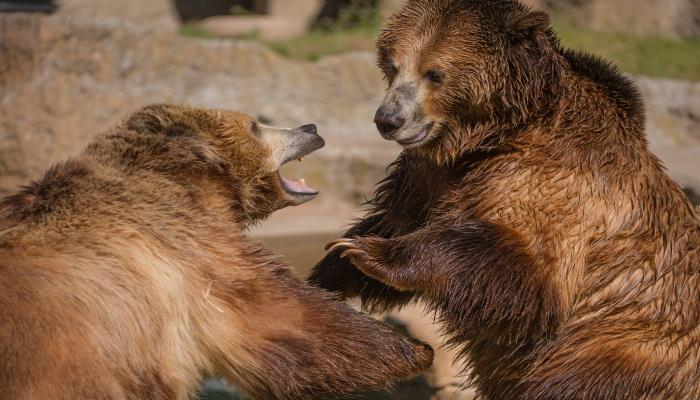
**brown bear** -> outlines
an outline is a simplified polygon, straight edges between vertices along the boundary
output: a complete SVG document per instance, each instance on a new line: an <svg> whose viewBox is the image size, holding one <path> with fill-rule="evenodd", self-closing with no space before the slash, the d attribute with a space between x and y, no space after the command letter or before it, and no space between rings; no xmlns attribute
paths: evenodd
<svg viewBox="0 0 700 400"><path fill-rule="evenodd" d="M374 121L382 135L405 146L369 205L369 213L329 248L330 252L315 268L309 281L348 297L360 296L368 309L388 309L418 297L432 306L445 324L450 343L458 346L470 364L471 380L483 398L492 400L601 399L700 399L700 219L697 212L648 148L644 132L644 107L635 85L608 63L594 56L562 48L544 13L534 11L513 0L413 0L389 20L378 41L378 60L390 87Z"/></svg>
<svg viewBox="0 0 700 400"><path fill-rule="evenodd" d="M297 279L282 262L245 233L246 228L281 207L303 203L313 198L317 192L303 183L282 178L277 171L282 164L301 157L325 145L312 124L295 129L272 129L241 113L156 104L139 110L115 129L95 140L80 156L51 168L44 177L0 204L0 398L19 400L48 399L185 399L194 396L202 376L216 373L247 390L256 399L302 399L321 393L348 393L360 389L390 385L394 380L413 376L431 364L432 349L407 338Z"/></svg>

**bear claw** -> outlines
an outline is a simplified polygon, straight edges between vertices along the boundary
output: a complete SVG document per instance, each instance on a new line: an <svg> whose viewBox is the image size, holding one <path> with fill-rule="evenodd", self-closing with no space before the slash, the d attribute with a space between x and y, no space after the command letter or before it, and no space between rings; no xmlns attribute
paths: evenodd
<svg viewBox="0 0 700 400"><path fill-rule="evenodd" d="M325 246L325 251L331 252L342 247L355 247L356 245L356 239L342 238L336 240L329 243Z"/></svg>

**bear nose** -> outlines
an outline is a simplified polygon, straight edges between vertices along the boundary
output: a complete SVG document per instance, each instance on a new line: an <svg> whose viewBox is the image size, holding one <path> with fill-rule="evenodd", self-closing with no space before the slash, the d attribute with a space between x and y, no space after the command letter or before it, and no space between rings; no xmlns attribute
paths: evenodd
<svg viewBox="0 0 700 400"><path fill-rule="evenodd" d="M393 112L389 112L383 107L381 107L377 110L374 121L380 134L386 139L390 140L393 139L393 134L400 128L404 125L405 121L404 117L397 113Z"/></svg>
<svg viewBox="0 0 700 400"><path fill-rule="evenodd" d="M307 124L297 128L297 132L298 131L302 133L317 135L317 126L314 124Z"/></svg>

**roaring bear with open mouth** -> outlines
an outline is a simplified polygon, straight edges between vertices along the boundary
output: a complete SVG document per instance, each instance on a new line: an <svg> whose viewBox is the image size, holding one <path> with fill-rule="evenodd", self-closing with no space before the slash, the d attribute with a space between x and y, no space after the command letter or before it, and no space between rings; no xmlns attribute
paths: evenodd
<svg viewBox="0 0 700 400"><path fill-rule="evenodd" d="M193 397L203 376L217 374L248 391L255 399L301 399L325 393L344 393L391 385L392 381L413 376L430 366L433 351L427 346L407 339L366 315L359 314L321 290L302 283L279 259L245 234L245 228L280 208L310 201L317 193L303 182L284 179L278 172L280 165L315 151L325 145L313 124L294 129L271 128L242 113L168 105L155 105L141 109L116 128L95 140L80 156L53 167L39 180L0 204L0 398L17 400L130 399L173 400Z"/></svg>
<svg viewBox="0 0 700 400"><path fill-rule="evenodd" d="M378 41L379 64L390 87L374 121L383 137L398 142L405 148L371 202L369 213L336 242L311 275L310 282L349 297L359 296L370 310L388 309L418 297L434 308L444 322L449 339L470 363L471 378L483 398L491 400L527 400L700 399L700 223L698 212L649 151L644 133L644 108L634 84L604 60L562 47L543 12L532 11L515 0L409 0L405 8L389 20Z"/></svg>

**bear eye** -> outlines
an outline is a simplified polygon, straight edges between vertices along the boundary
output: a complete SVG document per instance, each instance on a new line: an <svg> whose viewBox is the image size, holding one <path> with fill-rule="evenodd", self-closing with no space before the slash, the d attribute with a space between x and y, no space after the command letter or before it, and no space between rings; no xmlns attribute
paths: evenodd
<svg viewBox="0 0 700 400"><path fill-rule="evenodd" d="M441 85L444 81L444 74L438 71L432 69L427 71L424 75L425 79L426 79L435 85Z"/></svg>
<svg viewBox="0 0 700 400"><path fill-rule="evenodd" d="M392 79L398 74L399 70L399 69L396 65L392 64L389 64L386 68L385 72L388 79Z"/></svg>
<svg viewBox="0 0 700 400"><path fill-rule="evenodd" d="M251 124L251 128L250 126L251 131L254 135L259 137L261 135L261 131L259 126L257 122L255 121L254 120Z"/></svg>

